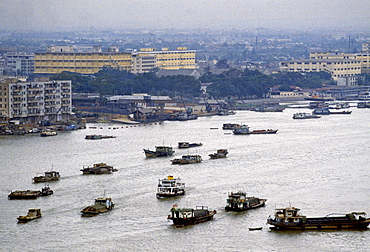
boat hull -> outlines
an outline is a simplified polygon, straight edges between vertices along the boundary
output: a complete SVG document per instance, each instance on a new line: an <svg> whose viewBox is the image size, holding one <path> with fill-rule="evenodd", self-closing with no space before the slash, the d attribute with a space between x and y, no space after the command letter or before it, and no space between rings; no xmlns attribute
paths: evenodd
<svg viewBox="0 0 370 252"><path fill-rule="evenodd" d="M185 195L185 191L178 191L180 192L172 193L157 193L156 196L158 198L167 198L181 196Z"/></svg>

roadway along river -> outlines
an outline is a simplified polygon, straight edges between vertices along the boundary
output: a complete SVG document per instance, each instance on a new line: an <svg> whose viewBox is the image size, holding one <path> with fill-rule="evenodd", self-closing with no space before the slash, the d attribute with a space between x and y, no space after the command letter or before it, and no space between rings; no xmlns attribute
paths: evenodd
<svg viewBox="0 0 370 252"><path fill-rule="evenodd" d="M130 127L114 124L88 124L88 129L61 133L54 137L43 138L38 135L12 136L0 136L0 155L2 162L0 172L1 206L0 223L1 251L234 251L368 251L369 231L348 230L332 231L296 231L292 232L270 231L266 225L266 219L273 214L276 207L294 206L302 209L302 213L308 216L322 216L332 213L346 213L354 211L364 211L370 214L370 180L369 176L370 152L370 109L351 108L352 115L332 115L310 120L293 120L292 115L299 109L286 109L280 113L261 113L249 111L239 111L234 115L225 117L217 116L182 122L167 122ZM216 210L215 220L188 227L177 228L167 221L167 216L173 204L190 207L204 205ZM33 184L32 179L35 175L53 169L60 172L61 180L49 184L54 195L33 200L8 200L7 196L11 190L39 190L44 184ZM267 199L265 207L240 213L224 212L228 192L243 189L250 195ZM186 183L187 191L185 196L173 199L159 200L155 196L158 179L164 178L168 175L179 177ZM93 203L94 198L105 195L111 197L116 205L112 212L89 218L82 218L80 212L84 207ZM252 129L279 129L278 133L270 135L234 135L229 131L222 130L222 123L247 123ZM102 161L117 168L117 172L107 175L82 175L81 167ZM172 145L176 151L173 157L146 159L142 148L154 149L154 145ZM188 165L172 165L170 160L183 154L200 154L204 162ZM27 213L28 208L42 208L43 218L24 224L17 224L16 218ZM211 160L208 155L221 148L227 148L229 152L228 158ZM181 141L202 142L204 146L188 149L177 149L177 143ZM116 139L84 140L86 134L116 135ZM249 231L248 227L264 227L259 231ZM309 112L307 108L299 112Z"/></svg>

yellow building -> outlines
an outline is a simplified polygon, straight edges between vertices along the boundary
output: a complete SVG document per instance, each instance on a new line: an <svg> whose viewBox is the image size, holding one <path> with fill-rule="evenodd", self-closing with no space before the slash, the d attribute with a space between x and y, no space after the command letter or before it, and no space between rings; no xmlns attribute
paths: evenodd
<svg viewBox="0 0 370 252"><path fill-rule="evenodd" d="M124 70L131 71L132 65L132 57L131 53L127 52L45 52L41 53L35 53L34 61L34 73L45 74L53 74L60 73L64 71L74 72L84 74L93 74L101 70L104 66L108 66Z"/></svg>

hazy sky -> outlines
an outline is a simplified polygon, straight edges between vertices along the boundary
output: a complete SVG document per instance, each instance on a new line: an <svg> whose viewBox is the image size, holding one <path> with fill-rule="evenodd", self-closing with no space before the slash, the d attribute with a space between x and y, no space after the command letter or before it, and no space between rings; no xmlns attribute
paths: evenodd
<svg viewBox="0 0 370 252"><path fill-rule="evenodd" d="M315 29L319 28L340 29L370 29L370 0L185 0L181 1L175 0L35 0L0 0L0 29L24 30L29 29L37 30L76 29L86 29L91 27L109 29L141 28L145 29L164 28L194 28L247 29L260 27L276 29Z"/></svg>

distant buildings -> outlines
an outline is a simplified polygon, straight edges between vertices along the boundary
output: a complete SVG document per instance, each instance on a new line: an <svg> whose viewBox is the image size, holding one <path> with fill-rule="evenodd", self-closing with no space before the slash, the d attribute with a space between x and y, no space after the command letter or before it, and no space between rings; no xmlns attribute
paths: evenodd
<svg viewBox="0 0 370 252"><path fill-rule="evenodd" d="M32 54L17 52L18 53L10 52L5 55L5 66L3 70L4 71L5 70L7 75L20 76L29 76L34 70L34 55Z"/></svg>
<svg viewBox="0 0 370 252"><path fill-rule="evenodd" d="M72 112L72 100L71 81L42 81L42 80L34 82L18 82L18 79L12 78L0 80L0 121L17 120L22 122L35 123L46 120L51 121L68 121Z"/></svg>
<svg viewBox="0 0 370 252"><path fill-rule="evenodd" d="M188 50L184 47L180 47L175 51L171 51L167 48L164 48L160 51L156 51L155 48L149 48L141 49L140 52L120 52L117 46L110 47L107 52L102 52L101 47L95 46L91 52L74 52L73 46L52 46L48 48L47 52L35 53L34 64L34 73L41 74L55 74L63 71L67 71L85 74L93 74L101 70L105 66L113 67L135 73L143 73L152 71L157 68L160 69L170 69L174 70L185 69L196 69L195 56L195 50Z"/></svg>

